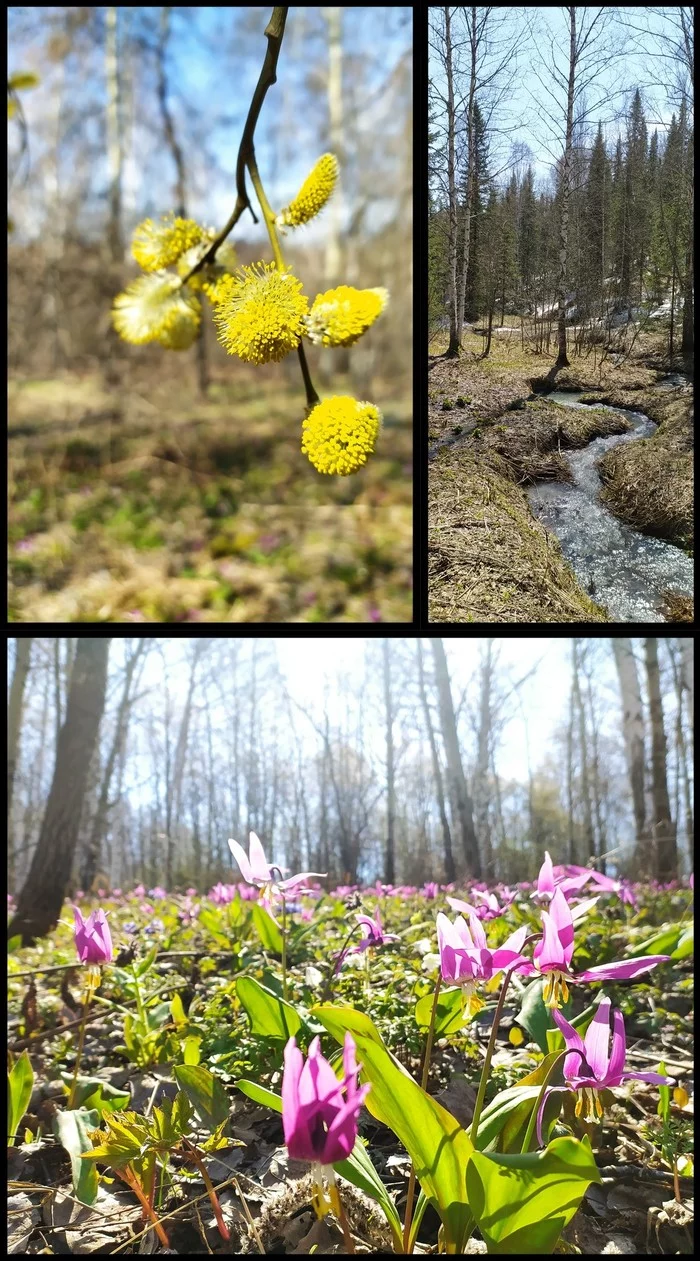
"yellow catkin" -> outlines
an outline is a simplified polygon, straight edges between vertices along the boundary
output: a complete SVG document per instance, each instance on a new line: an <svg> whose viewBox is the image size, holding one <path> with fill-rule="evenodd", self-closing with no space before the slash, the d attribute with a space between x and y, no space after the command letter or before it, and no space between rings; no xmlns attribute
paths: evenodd
<svg viewBox="0 0 700 1261"><path fill-rule="evenodd" d="M329 347L351 346L370 327L385 308L389 296L387 290L382 288L360 290L349 286L343 285L316 296L306 323L309 337L314 342Z"/></svg>
<svg viewBox="0 0 700 1261"><path fill-rule="evenodd" d="M308 299L302 292L301 282L289 271L279 272L273 264L261 264L243 267L233 276L223 276L213 287L205 286L205 290L215 304L213 314L219 340L228 352L248 362L259 364L280 360L299 345L304 329L304 319L308 312Z"/></svg>
<svg viewBox="0 0 700 1261"><path fill-rule="evenodd" d="M381 414L376 406L368 402L361 402L347 396L334 396L317 404L302 424L302 449L316 469L323 474L347 475L356 471L366 463L368 455L373 452L381 422Z"/></svg>
<svg viewBox="0 0 700 1261"><path fill-rule="evenodd" d="M338 177L338 164L336 156L328 152L319 159L290 204L281 211L277 218L277 225L282 228L299 226L306 223L317 215L323 208L333 192Z"/></svg>
<svg viewBox="0 0 700 1261"><path fill-rule="evenodd" d="M134 232L132 244L132 255L145 272L152 272L160 270L176 262L183 254L202 240L204 236L204 230L195 221L168 214L158 222L148 219L139 224Z"/></svg>
<svg viewBox="0 0 700 1261"><path fill-rule="evenodd" d="M171 349L185 349L192 344L196 337L201 316L201 306L195 295L182 288L179 278L162 272L139 277L114 299L112 316L114 327L122 339L135 345L156 341Z"/></svg>

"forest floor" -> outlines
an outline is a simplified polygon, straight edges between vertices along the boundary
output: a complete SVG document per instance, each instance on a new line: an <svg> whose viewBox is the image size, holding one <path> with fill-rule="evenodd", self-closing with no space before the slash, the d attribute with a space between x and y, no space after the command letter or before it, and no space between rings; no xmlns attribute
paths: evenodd
<svg viewBox="0 0 700 1261"><path fill-rule="evenodd" d="M316 1011L355 1009L414 1079L418 1079L437 966L435 912L447 908L445 893L383 887L303 898L288 910L287 1004L282 1004L279 929L259 904L220 884L210 895L169 895L162 889L78 899L84 915L97 906L108 912L116 960L105 967L88 1019L75 1099L67 1106L75 1066L83 968L77 963L70 905L55 931L31 948L9 942L9 1045L14 1067L12 1123L18 1137L9 1150L10 1253L72 1254L161 1252L131 1188L113 1174L127 1152L137 1170L141 1142L156 1144L161 1171L151 1196L175 1254L344 1252L343 1241L332 1217L314 1220L307 1165L288 1158L279 1115L265 1104L266 1091L280 1092L283 1053L291 1025L304 1052L317 1031L327 1056L337 1044L319 1023ZM604 993L625 1015L628 1072L668 1072L674 1081L661 1114L659 1086L634 1081L604 1092L605 1120L593 1125L574 1115L573 1097L564 1092L561 1132L590 1138L602 1181L590 1184L557 1252L692 1253L693 1009L692 890L675 884L632 887L633 907L611 890L590 901L577 931L576 968L654 952L673 957L633 982L605 982ZM462 1127L469 1127L500 981L484 987L485 1007L474 1016L462 1015L460 988L443 989L445 1029L433 1045L428 1090ZM512 977L486 1089L486 1104L536 1070L560 1038L541 996L542 978L528 984ZM394 1133L363 1108L359 1123L367 1153L403 1221L410 1164ZM359 1253L392 1250L386 1222L373 1204L343 1177L340 1186ZM380 908L384 930L398 935L396 942L350 956L334 978L334 965L358 908L372 915ZM519 886L515 900L484 925L491 949L522 924L536 935L542 923L528 886ZM504 1112L488 1150L520 1152L527 1118ZM186 1155L194 1141L201 1147L231 1240L223 1242L199 1172ZM590 1020L601 985L576 987L565 1008L569 1020ZM185 1145L168 1120L179 1086L192 1104ZM439 1218L429 1206L419 1230L417 1252L436 1253ZM103 1144L109 1126L115 1160L82 1161L80 1154ZM486 1251L477 1237L466 1251ZM674 1196L674 1159L680 1175Z"/></svg>
<svg viewBox="0 0 700 1261"><path fill-rule="evenodd" d="M9 387L10 550L10 619L19 622L330 622L411 621L412 608L412 404L399 398L386 408L377 451L360 473L346 478L322 477L300 451L300 392L259 374L213 385L205 402L181 379L129 381L117 399L96 374L66 374L48 379L13 380Z"/></svg>
<svg viewBox="0 0 700 1261"><path fill-rule="evenodd" d="M539 399L524 401L540 388L555 362L557 352L537 355L521 343L519 317L507 317L512 331L494 331L489 359L482 360L483 338L470 330L464 334L460 359L441 359L447 336L431 340L429 368L429 615L431 621L546 622L609 621L608 614L588 597L561 554L558 539L533 518L522 487L538 479L572 480L561 450L583 445L594 437L620 431L619 416L596 410L596 420L578 412L562 418L563 409ZM688 551L693 547L693 415L691 386L653 394L652 388L664 375L664 332L640 334L628 359L575 356L570 349L571 366L558 373L553 388L586 390L588 401L623 406L648 414L660 427L651 438L615 448L602 460L603 502L616 515L644 533L664 538ZM675 620L693 620L690 600L674 605L669 597L664 613Z"/></svg>

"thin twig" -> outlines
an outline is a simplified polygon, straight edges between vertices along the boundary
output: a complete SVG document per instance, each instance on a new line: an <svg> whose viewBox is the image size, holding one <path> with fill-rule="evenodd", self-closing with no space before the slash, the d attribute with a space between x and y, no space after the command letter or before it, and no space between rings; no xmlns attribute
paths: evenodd
<svg viewBox="0 0 700 1261"><path fill-rule="evenodd" d="M260 111L268 90L276 81L276 69L283 36L288 8L275 6L270 20L264 32L268 42L265 58L250 106L238 152L236 171L237 199L231 216L202 257L182 280L183 286L208 263L214 259L217 250L227 237L245 210L249 209L255 223L257 219L249 200L245 178L245 169L250 155L254 153L253 139Z"/></svg>

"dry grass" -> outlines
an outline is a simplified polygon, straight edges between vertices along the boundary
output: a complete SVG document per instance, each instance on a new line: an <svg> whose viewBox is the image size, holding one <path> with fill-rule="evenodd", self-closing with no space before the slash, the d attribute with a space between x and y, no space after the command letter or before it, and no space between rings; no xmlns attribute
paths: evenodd
<svg viewBox="0 0 700 1261"><path fill-rule="evenodd" d="M517 483L526 484L543 479L570 482L572 478L570 466L561 452L566 449L581 447L598 437L627 431L630 426L626 419L603 409L582 410L567 408L543 399L527 403L521 409L479 426L463 444L476 455L495 453L504 459L510 478Z"/></svg>
<svg viewBox="0 0 700 1261"><path fill-rule="evenodd" d="M663 598L664 611L667 621L679 623L694 623L694 600L690 597L672 592L665 592Z"/></svg>
<svg viewBox="0 0 700 1261"><path fill-rule="evenodd" d="M321 478L300 451L301 404L298 383L286 387L281 372L240 375L212 386L208 400L199 400L183 376L157 381L132 377L122 390L105 391L98 377L72 374L47 380L13 382L10 389L10 608L13 621L59 622L86 621L326 622L411 621L412 605L411 413L406 402L377 397L386 419L376 454L363 472L344 479Z"/></svg>
<svg viewBox="0 0 700 1261"><path fill-rule="evenodd" d="M687 387L662 394L631 395L618 391L613 397L619 406L633 407L647 415L659 425L658 431L649 438L615 448L604 456L599 465L599 472L604 485L601 498L618 517L641 531L667 540L689 551L693 548L694 492L692 394Z"/></svg>
<svg viewBox="0 0 700 1261"><path fill-rule="evenodd" d="M442 452L436 457L430 481L428 550L429 560L429 618L431 622L484 622L529 623L606 622L608 615L583 592L562 556L558 542L532 517L525 495L512 481L512 467L500 456L463 448Z"/></svg>

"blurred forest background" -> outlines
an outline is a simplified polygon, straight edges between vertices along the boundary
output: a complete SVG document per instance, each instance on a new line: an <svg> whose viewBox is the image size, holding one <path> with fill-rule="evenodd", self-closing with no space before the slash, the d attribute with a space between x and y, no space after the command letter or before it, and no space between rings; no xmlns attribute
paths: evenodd
<svg viewBox="0 0 700 1261"><path fill-rule="evenodd" d="M9 754L9 890L40 917L69 890L160 885L170 891L240 878L232 869L227 837L247 843L249 829L258 832L269 859L292 870L328 871L329 886L382 879L390 883L480 879L534 880L546 847L556 862L588 863L611 874L672 880L691 867L693 815L693 660L691 639L226 639L127 639L23 638L10 641Z"/></svg>
<svg viewBox="0 0 700 1261"><path fill-rule="evenodd" d="M9 9L9 196L10 618L17 621L410 621L412 537L412 17L410 8L291 8L274 85L264 102L254 141L264 185L275 210L288 203L322 152L334 151L340 160L340 184L321 217L285 238L285 254L310 296L341 283L389 289L388 311L352 351L308 349L311 372L321 397L341 392L375 402L385 417L377 451L360 473L343 479L320 476L299 449L304 393L296 355L258 369L226 354L216 339L206 303L203 338L184 353L124 344L110 326L112 298L140 273L130 254L131 233L139 221L177 209L218 231L235 203L235 164L243 126L265 53L269 8L13 8ZM242 264L272 257L263 226L245 213L230 236Z"/></svg>

